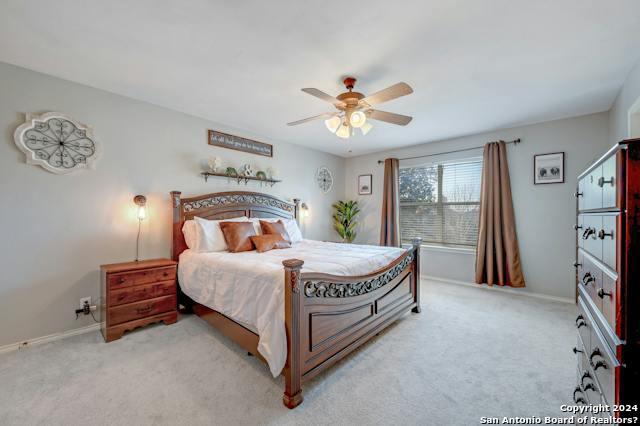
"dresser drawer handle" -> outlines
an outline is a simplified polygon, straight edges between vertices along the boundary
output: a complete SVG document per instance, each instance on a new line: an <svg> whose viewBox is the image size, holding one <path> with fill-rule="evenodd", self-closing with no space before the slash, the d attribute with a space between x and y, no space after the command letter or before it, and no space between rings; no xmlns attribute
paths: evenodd
<svg viewBox="0 0 640 426"><path fill-rule="evenodd" d="M126 282L126 279L122 277L121 277L117 280L119 281L117 282L121 284Z"/></svg>
<svg viewBox="0 0 640 426"><path fill-rule="evenodd" d="M602 288L598 290L597 295L601 298L603 299L606 295L606 297L611 297L612 295L613 294L605 291Z"/></svg>
<svg viewBox="0 0 640 426"><path fill-rule="evenodd" d="M598 361L594 364L595 363L591 363L594 370L595 371L596 371L600 368L608 369L608 366L606 362L602 361Z"/></svg>
<svg viewBox="0 0 640 426"><path fill-rule="evenodd" d="M573 347L573 349L572 349L574 354L581 353L585 352L576 348L578 347Z"/></svg>
<svg viewBox="0 0 640 426"><path fill-rule="evenodd" d="M585 273L582 279L582 281L583 285L587 286L588 285L592 282L595 282L596 280L596 279L590 272L586 272L588 273Z"/></svg>
<svg viewBox="0 0 640 426"><path fill-rule="evenodd" d="M576 328L578 329L584 326L587 326L587 323L584 321L582 321L576 324Z"/></svg>
<svg viewBox="0 0 640 426"><path fill-rule="evenodd" d="M138 314L142 314L147 313L152 310L152 306L148 306L144 308L137 308L136 311Z"/></svg>
<svg viewBox="0 0 640 426"><path fill-rule="evenodd" d="M589 358L591 364L593 365L593 358L596 356L601 356L601 352L600 352L599 348L596 347L592 352Z"/></svg>
<svg viewBox="0 0 640 426"><path fill-rule="evenodd" d="M584 318L580 313L576 318L575 323L577 324L579 321L584 319Z"/></svg>
<svg viewBox="0 0 640 426"><path fill-rule="evenodd" d="M580 383L583 387L584 385L584 380L588 378L591 379L591 377L589 373L588 372L584 372L580 380Z"/></svg>
<svg viewBox="0 0 640 426"><path fill-rule="evenodd" d="M604 177L600 177L598 181L598 186L603 187L604 187L605 184L609 184L613 187L614 186L615 178L613 177L610 178L610 180L606 180Z"/></svg>
<svg viewBox="0 0 640 426"><path fill-rule="evenodd" d="M612 239L614 239L614 233L612 230L610 233L606 233L604 229L601 229L598 234L598 238L604 241L605 237L609 237Z"/></svg>
<svg viewBox="0 0 640 426"><path fill-rule="evenodd" d="M578 393L582 395L583 394L582 390L578 385L574 390L573 395L573 399L575 403L580 403L581 400L583 404L584 403L584 399L583 398L579 398L575 395L578 394Z"/></svg>
<svg viewBox="0 0 640 426"><path fill-rule="evenodd" d="M574 224L573 227L573 229L577 231L577 230L582 229L583 229L583 226L582 225Z"/></svg>
<svg viewBox="0 0 640 426"><path fill-rule="evenodd" d="M575 198L576 198L580 197L584 195L582 192L574 192L574 194L573 194Z"/></svg>
<svg viewBox="0 0 640 426"><path fill-rule="evenodd" d="M590 236L596 234L596 229L594 228L589 227L587 228L586 228L582 235L582 239L585 240L589 239Z"/></svg>
<svg viewBox="0 0 640 426"><path fill-rule="evenodd" d="M580 263L576 261L577 262L573 262L573 267L576 268L583 266L582 263Z"/></svg>

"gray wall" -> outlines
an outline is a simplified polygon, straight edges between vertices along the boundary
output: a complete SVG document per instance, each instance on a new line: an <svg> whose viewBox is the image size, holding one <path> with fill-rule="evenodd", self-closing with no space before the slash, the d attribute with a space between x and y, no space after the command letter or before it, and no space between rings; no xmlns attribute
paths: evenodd
<svg viewBox="0 0 640 426"><path fill-rule="evenodd" d="M346 197L359 200L363 211L359 236L356 241L364 243L377 243L379 235L383 166L377 164L377 160L392 157L407 157L479 146L489 141L521 138L524 142L518 146L509 145L508 152L514 205L522 260L527 287L524 291L562 298L574 298L574 274L571 264L574 259L574 234L572 227L575 220L575 200L573 196L577 175L604 152L608 144L608 113L591 115L555 121L439 142L424 144L402 149L347 159L346 167ZM456 252L450 253L426 249L423 258L423 274L472 283L475 255L468 252ZM560 151L566 152L566 184L533 185L533 155ZM357 196L357 175L373 173L373 196ZM457 155L466 156L482 154L479 150Z"/></svg>
<svg viewBox="0 0 640 426"><path fill-rule="evenodd" d="M640 61L637 65L632 69L620 91L610 111L609 134L609 141L612 144L629 137L640 137L640 134L636 128L636 134L630 134L629 129L629 110L640 98Z"/></svg>
<svg viewBox="0 0 640 426"><path fill-rule="evenodd" d="M271 193L284 198L299 197L310 206L311 214L302 227L306 237L317 239L333 238L330 215L332 202L344 196L344 159L320 152L259 137L198 118L5 64L0 63L0 127L3 133L0 148L0 221L1 225L0 256L2 275L0 281L0 346L88 325L92 320L85 318L76 321L73 312L82 296L98 297L99 291L99 264L126 261L134 259L137 224L132 197L136 194L147 194L149 210L142 232L141 257L146 258L169 256L171 215L168 191L181 190L186 196L226 190L253 190ZM13 143L13 130L23 122L25 112L62 111L94 128L96 137L102 142L104 151L96 169L65 176L54 175L38 167L25 164L25 157ZM240 186L213 179L206 183L198 175L203 160L212 155L221 156L225 161L239 166L248 162L259 168L273 167L279 170L283 182L271 188L262 188L256 183ZM213 147L206 145L206 131L214 128L263 140L274 145L274 159ZM325 196L315 184L315 170L324 164L334 171L334 190Z"/></svg>

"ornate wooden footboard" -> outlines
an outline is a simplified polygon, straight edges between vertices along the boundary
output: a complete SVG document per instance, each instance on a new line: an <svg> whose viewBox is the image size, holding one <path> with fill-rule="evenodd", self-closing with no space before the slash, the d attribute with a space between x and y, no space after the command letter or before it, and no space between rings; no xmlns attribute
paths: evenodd
<svg viewBox="0 0 640 426"><path fill-rule="evenodd" d="M285 320L287 335L288 356L285 371L286 384L283 402L288 408L294 408L303 401L301 385L304 380L310 379L348 354L409 310L420 313L419 294L419 255L420 239L414 239L412 248L388 266L369 275L352 277L300 272L304 262L296 259L283 261L285 269Z"/></svg>
<svg viewBox="0 0 640 426"><path fill-rule="evenodd" d="M338 361L372 337L408 311L420 312L419 293L419 255L420 239L412 240L412 247L390 264L373 273L362 276L340 276L312 273L301 273L304 264L303 260L293 259L284 261L285 309L285 320L288 354L284 372L286 384L283 400L286 407L293 408L303 402L301 384ZM211 219L226 219L239 216L292 218L297 219L298 211L298 200L289 203L266 194L247 192L231 192L208 194L191 198L181 198L181 193L175 190L171 194L173 205L173 229L172 258L179 261L179 255L187 248L181 228L185 221L196 216ZM195 313L251 353L263 359L257 350L259 338L257 334L222 314L191 300L179 290L179 303L186 307L192 308Z"/></svg>

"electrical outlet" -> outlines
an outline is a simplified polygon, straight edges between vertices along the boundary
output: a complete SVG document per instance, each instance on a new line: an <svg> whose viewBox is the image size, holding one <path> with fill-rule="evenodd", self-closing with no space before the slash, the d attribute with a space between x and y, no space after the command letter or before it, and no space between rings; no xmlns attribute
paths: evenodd
<svg viewBox="0 0 640 426"><path fill-rule="evenodd" d="M82 297L84 298L80 298L80 309L83 309L85 305L85 302L89 304L90 307L91 305L91 297Z"/></svg>

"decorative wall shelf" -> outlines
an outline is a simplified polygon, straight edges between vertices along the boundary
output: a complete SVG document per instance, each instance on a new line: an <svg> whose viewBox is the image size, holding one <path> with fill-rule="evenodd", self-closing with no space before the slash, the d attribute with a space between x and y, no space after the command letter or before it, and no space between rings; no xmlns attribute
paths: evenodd
<svg viewBox="0 0 640 426"><path fill-rule="evenodd" d="M207 182L209 177L213 177L226 178L230 180L235 180L239 185L242 181L246 185L250 181L255 181L271 186L282 181L280 180L270 179L266 179L253 176L241 176L243 175L235 176L231 176L223 173L202 172L201 174Z"/></svg>

